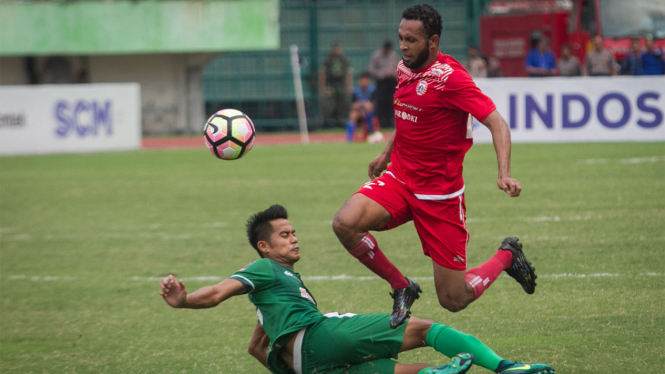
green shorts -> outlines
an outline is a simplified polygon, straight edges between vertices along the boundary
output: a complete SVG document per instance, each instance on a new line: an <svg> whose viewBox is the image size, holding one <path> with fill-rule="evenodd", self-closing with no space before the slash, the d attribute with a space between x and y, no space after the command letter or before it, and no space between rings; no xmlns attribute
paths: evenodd
<svg viewBox="0 0 665 374"><path fill-rule="evenodd" d="M390 314L378 314L364 315L329 313L325 319L300 331L294 349L294 353L302 353L300 358L298 354L294 354L294 368L297 374L376 374L393 374L396 360L403 341L406 323L395 329L391 329L389 323Z"/></svg>

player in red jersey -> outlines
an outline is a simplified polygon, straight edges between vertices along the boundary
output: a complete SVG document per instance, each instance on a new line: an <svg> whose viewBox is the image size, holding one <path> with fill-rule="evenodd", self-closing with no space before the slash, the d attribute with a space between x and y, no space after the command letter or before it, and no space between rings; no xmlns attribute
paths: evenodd
<svg viewBox="0 0 665 374"><path fill-rule="evenodd" d="M394 303L391 325L395 329L409 316L411 306L421 291L416 283L406 278L382 253L370 230L389 230L413 220L422 244L424 254L432 258L437 296L441 306L453 312L463 309L480 296L504 270L519 282L527 293L534 293L536 284L534 269L526 259L517 238L506 238L495 255L479 267L466 271L466 251L469 235L465 226L465 206L462 167L464 156L472 145L472 117L476 118L491 130L498 161L498 187L512 197L520 196L521 184L510 175L510 133L508 125L497 111L494 103L477 88L470 76L454 58L441 53L438 47L442 29L441 17L437 11L428 5L416 5L403 12L398 34L403 58L397 69L398 81L393 104L397 129L383 152L369 164L369 175L373 180L367 183L344 204L333 221L333 228L340 241L353 256L392 286Z"/></svg>

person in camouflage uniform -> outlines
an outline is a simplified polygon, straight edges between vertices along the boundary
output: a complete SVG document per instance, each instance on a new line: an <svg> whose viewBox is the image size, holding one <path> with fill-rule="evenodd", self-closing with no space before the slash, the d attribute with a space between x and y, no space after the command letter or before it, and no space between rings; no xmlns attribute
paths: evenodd
<svg viewBox="0 0 665 374"><path fill-rule="evenodd" d="M324 98L324 127L340 127L344 126L349 109L349 100L351 91L353 87L352 75L350 63L348 59L343 53L342 46L338 43L334 43L331 52L325 60L319 78L319 87L320 93Z"/></svg>

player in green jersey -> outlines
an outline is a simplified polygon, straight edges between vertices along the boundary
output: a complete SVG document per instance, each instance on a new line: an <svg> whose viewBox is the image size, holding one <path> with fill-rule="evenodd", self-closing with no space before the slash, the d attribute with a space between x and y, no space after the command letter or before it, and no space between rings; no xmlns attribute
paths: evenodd
<svg viewBox="0 0 665 374"><path fill-rule="evenodd" d="M472 363L502 374L551 374L556 372L550 366L539 364L528 365L504 360L476 338L440 324L412 317L404 324L395 329L390 329L389 314L356 315L331 313L324 315L318 310L315 299L294 270L294 265L300 258L298 241L285 209L277 204L251 217L247 225L248 239L261 258L241 269L219 284L202 288L188 295L184 283L170 275L162 280L160 293L168 305L177 308L211 308L233 296L246 294L255 306L258 320L254 333L250 341L249 352L273 373L282 374L321 373L340 374L463 374L470 368ZM450 363L438 367L428 364L402 364L395 362L399 352L428 346L453 359Z"/></svg>

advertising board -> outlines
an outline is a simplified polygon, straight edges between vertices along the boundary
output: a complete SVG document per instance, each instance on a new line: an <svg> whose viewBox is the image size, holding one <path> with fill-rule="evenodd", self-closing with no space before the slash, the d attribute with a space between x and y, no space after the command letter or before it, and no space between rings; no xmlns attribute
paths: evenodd
<svg viewBox="0 0 665 374"><path fill-rule="evenodd" d="M610 142L633 141L665 141L665 77L641 77L601 77L511 78L477 79L475 81L479 88L494 101L499 112L509 124L513 142ZM491 134L485 126L475 121L473 138L476 143L491 142Z"/></svg>
<svg viewBox="0 0 665 374"><path fill-rule="evenodd" d="M140 86L134 82L115 84L47 85L37 86L0 86L0 155L63 153L133 150L141 147L141 117Z"/></svg>

